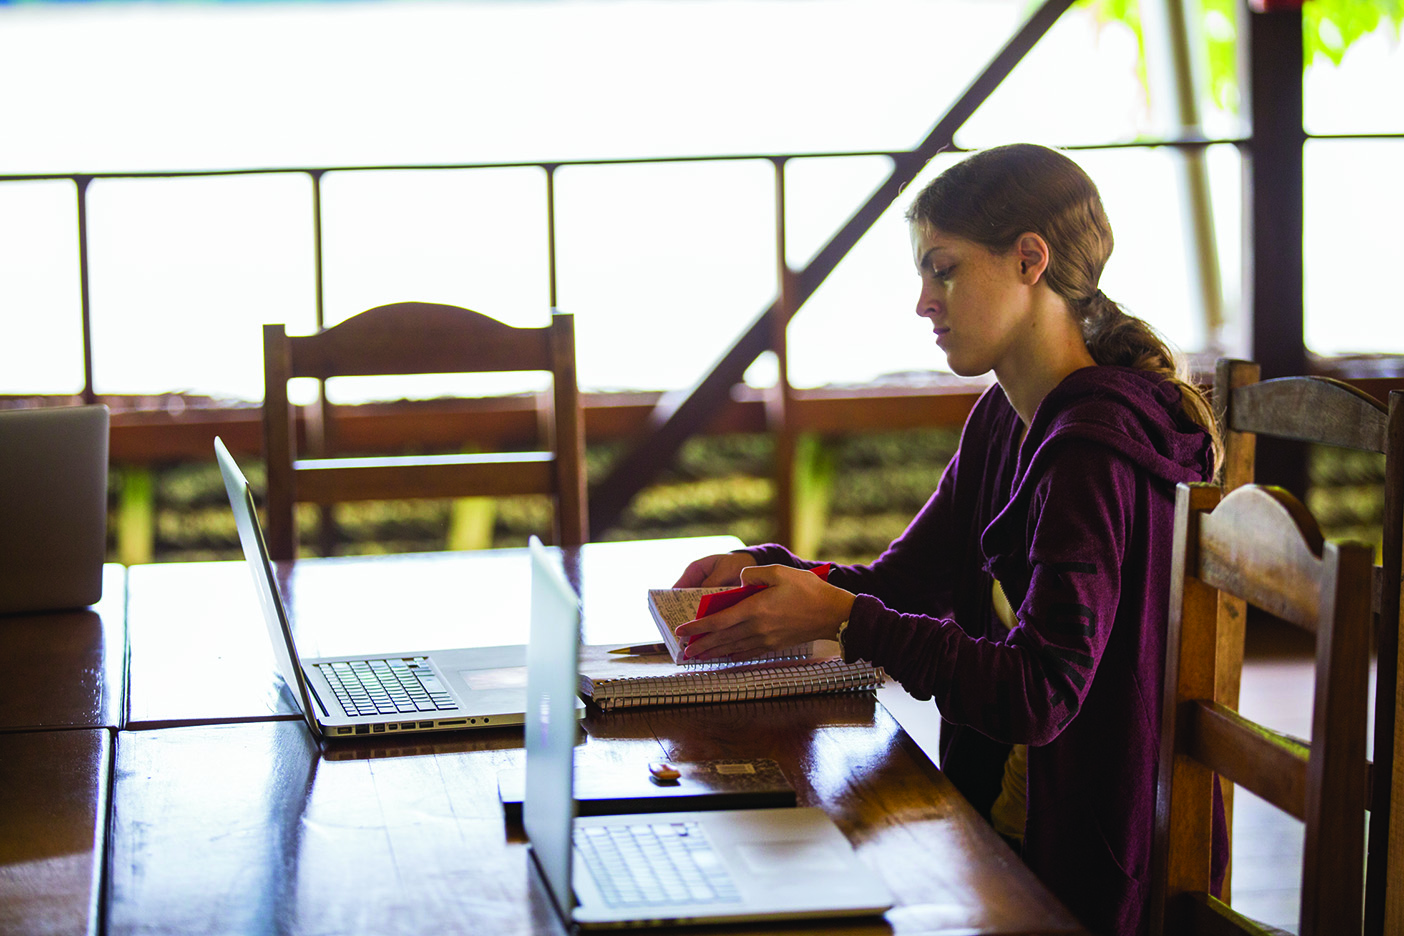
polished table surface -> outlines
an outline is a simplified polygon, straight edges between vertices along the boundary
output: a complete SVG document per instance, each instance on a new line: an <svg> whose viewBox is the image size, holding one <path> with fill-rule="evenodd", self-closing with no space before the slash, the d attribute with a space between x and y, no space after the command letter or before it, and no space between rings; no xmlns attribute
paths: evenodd
<svg viewBox="0 0 1404 936"><path fill-rule="evenodd" d="M277 565L277 574L302 655L319 656L525 644L528 635L530 579L528 552L522 549L305 560ZM130 648L127 726L134 729L296 718L298 712L275 669L268 633L261 616L247 565L240 561L133 566L128 575L128 615ZM591 644L626 644L660 639L644 597L648 588L670 586L692 558L741 546L735 537L717 537L593 544L567 553L566 574L582 594L584 641Z"/></svg>
<svg viewBox="0 0 1404 936"><path fill-rule="evenodd" d="M519 727L316 743L302 723L289 719L256 607L234 610L251 590L246 577L235 586L229 572L237 563L131 569L130 606L132 724L153 726L117 734L106 921L108 933L269 932L307 933L478 932L498 934L564 932L532 869L521 828L505 821L497 795L497 772L524 765ZM648 761L770 757L779 761L803 805L822 806L894 891L897 905L880 920L723 928L725 932L1074 933L1078 927L870 693L716 705L680 706L587 715L577 753L578 770L602 764L646 768ZM525 550L367 560L304 560L282 570L300 637L320 653L383 649L387 640L426 648L520 642L525 639L529 566ZM646 587L668 585L689 558L736 544L727 540L592 545L564 553L568 575L583 594L586 641L598 644L643 642L657 637L643 598ZM180 674L161 688L161 660L215 669L213 684L232 693L216 706L198 701L200 680Z"/></svg>
<svg viewBox="0 0 1404 936"><path fill-rule="evenodd" d="M0 933L100 933L100 904L113 732L106 728L0 733Z"/></svg>
<svg viewBox="0 0 1404 936"><path fill-rule="evenodd" d="M104 567L102 600L91 608L37 613L0 615L0 731L99 727L118 728L124 711L123 692L125 649L125 567L113 563Z"/></svg>

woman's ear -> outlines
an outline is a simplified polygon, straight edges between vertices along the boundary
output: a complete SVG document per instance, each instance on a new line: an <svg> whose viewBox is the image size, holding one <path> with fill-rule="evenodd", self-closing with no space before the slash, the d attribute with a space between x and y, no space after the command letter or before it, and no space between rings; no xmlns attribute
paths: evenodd
<svg viewBox="0 0 1404 936"><path fill-rule="evenodd" d="M1050 253L1048 245L1044 238L1037 233L1026 232L1017 239L1015 250L1019 264L1020 277L1026 285L1035 285L1040 281L1050 261Z"/></svg>

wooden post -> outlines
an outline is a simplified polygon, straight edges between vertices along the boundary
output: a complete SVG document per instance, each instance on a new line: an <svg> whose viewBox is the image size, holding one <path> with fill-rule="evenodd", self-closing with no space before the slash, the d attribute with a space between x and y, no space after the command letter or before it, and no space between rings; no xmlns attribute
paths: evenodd
<svg viewBox="0 0 1404 936"><path fill-rule="evenodd" d="M1252 143L1245 160L1246 236L1244 255L1246 265L1244 308L1250 311L1250 358L1261 367L1263 380L1309 373L1304 339L1303 266L1303 163L1302 18L1299 4L1288 4L1286 9L1248 13L1248 102L1252 125ZM1300 443L1263 439L1258 444L1256 480L1260 483L1281 485L1305 501L1307 447Z"/></svg>

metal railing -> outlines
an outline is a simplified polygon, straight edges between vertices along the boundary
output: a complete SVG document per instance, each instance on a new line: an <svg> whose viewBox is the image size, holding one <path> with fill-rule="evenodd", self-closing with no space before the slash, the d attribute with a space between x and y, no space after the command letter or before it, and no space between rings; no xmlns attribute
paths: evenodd
<svg viewBox="0 0 1404 936"><path fill-rule="evenodd" d="M731 401L732 391L761 352L774 351L780 364L777 385L764 399L764 427L776 436L777 539L786 541L793 523L792 482L795 435L816 418L795 419L797 409L824 397L797 393L789 385L785 326L901 192L938 152L955 152L954 134L1072 4L1073 0L1045 0L966 88L915 148L904 151L855 151L494 162L133 172L0 175L0 182L68 180L75 184L83 355L83 400L95 400L89 280L87 195L93 180L304 174L311 180L315 277L315 326L325 327L323 254L322 179L328 173L536 168L544 174L546 211L545 226L549 302L556 305L557 283L555 173L562 167L764 160L774 167L777 298L758 314L707 373L686 393L657 396L645 416L635 418L627 447L607 476L592 483L590 495L591 529L602 532L616 523L632 498L672 463L680 446L691 436L703 431ZM786 260L786 166L791 160L883 156L892 162L889 174L802 270L791 269ZM1251 148L1250 138L1206 138L1194 134L1172 139L1149 139L1065 147L1074 150L1168 147L1185 152L1188 166L1209 146L1220 144ZM1200 296L1217 295L1217 250L1201 249L1196 266L1205 282ZM1197 242L1212 246L1212 221L1206 203L1189 212ZM232 419L240 424L249 414L220 415L204 409L206 422ZM1332 135L1320 138L1398 138L1401 134ZM168 432L189 431L191 419L171 421ZM1188 68L1189 55L1173 54L1177 72ZM1215 319L1217 307L1206 298L1205 316ZM1179 118L1189 126L1196 122L1182 110ZM1176 45L1185 42L1182 29L1174 34ZM113 432L120 432L124 421L119 414ZM1208 189L1199 187L1202 202Z"/></svg>

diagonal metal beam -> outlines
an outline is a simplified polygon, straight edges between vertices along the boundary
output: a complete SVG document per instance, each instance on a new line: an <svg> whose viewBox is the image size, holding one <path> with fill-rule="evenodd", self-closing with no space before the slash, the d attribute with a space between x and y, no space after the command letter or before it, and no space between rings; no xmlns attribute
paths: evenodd
<svg viewBox="0 0 1404 936"><path fill-rule="evenodd" d="M590 529L598 536L617 523L631 500L669 466L685 441L699 431L727 400L733 386L741 382L748 367L771 346L771 317L775 315L779 299L761 312L709 372L685 394L672 395L659 402L645 429L604 479L590 490ZM1074 0L1045 0L933 127L924 140L912 151L894 154L891 173L796 277L794 312L803 305L902 191L935 155L952 144L952 137L1071 5Z"/></svg>

